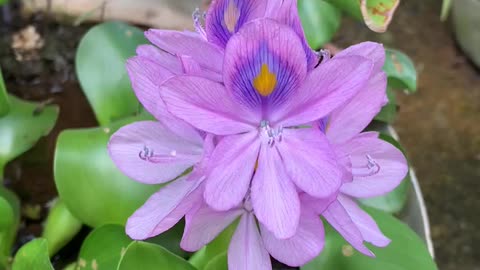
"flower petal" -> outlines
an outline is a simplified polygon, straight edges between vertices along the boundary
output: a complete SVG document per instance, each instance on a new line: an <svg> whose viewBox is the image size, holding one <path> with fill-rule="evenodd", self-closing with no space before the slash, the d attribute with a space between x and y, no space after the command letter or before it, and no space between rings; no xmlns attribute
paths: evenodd
<svg viewBox="0 0 480 270"><path fill-rule="evenodd" d="M286 173L277 149L266 145L262 145L258 161L258 166L253 179L251 191L252 203L255 214L259 221L278 238L285 239L293 236L297 229L300 216L300 204L298 195L294 185L291 181Z"/></svg>
<svg viewBox="0 0 480 270"><path fill-rule="evenodd" d="M247 213L243 215L230 243L228 251L228 270L271 270L272 268L269 254L268 253L264 246L256 225L254 215L251 213Z"/></svg>
<svg viewBox="0 0 480 270"><path fill-rule="evenodd" d="M339 150L349 156L352 163L352 168L353 182L345 183L341 188L342 192L356 198L363 198L374 197L386 194L398 186L408 173L408 164L402 152L388 142L380 139L367 136L358 136L341 145L337 146Z"/></svg>
<svg viewBox="0 0 480 270"><path fill-rule="evenodd" d="M363 210L358 206L356 202L346 196L339 196L338 200L342 205L348 213L350 217L360 231L362 235L364 240L378 247L384 247L388 246L391 241L383 234L376 223L370 215Z"/></svg>
<svg viewBox="0 0 480 270"><path fill-rule="evenodd" d="M210 164L208 168L206 185L204 197L206 202L213 208L217 210L227 210L238 206L245 196L249 188L253 173L255 164L257 160L260 144L257 138L258 134L255 132L250 132L245 134L228 136L223 138L216 147L210 159Z"/></svg>
<svg viewBox="0 0 480 270"><path fill-rule="evenodd" d="M194 211L187 213L185 217L186 223L184 233L180 245L185 251L193 252L198 250L213 240L220 233L238 218L244 211L241 209L234 209L229 211L219 212L209 208L206 204L202 204L202 206Z"/></svg>
<svg viewBox="0 0 480 270"><path fill-rule="evenodd" d="M277 145L287 172L291 179L300 189L314 197L328 197L336 193L342 184L341 179L342 174L341 167L337 164L335 153L331 148L324 134L315 128L304 128L302 129L284 129L281 141Z"/></svg>
<svg viewBox="0 0 480 270"><path fill-rule="evenodd" d="M365 87L370 76L373 65L372 61L360 56L347 56L349 57L334 58L321 65L309 73L303 84L282 108L276 110L276 114L271 117L272 121L285 127L300 125L321 119L335 109L349 100L359 91Z"/></svg>
<svg viewBox="0 0 480 270"><path fill-rule="evenodd" d="M164 183L173 179L200 160L202 153L202 140L196 141L196 138L184 138L173 132L163 124L159 122L147 121L133 123L123 127L113 134L110 139L108 146L110 156L115 164L124 174L137 181L148 184Z"/></svg>
<svg viewBox="0 0 480 270"><path fill-rule="evenodd" d="M136 211L128 220L126 226L126 233L133 239L138 240L142 240L153 237L166 231L172 227L194 206L201 202L201 194L202 190L199 186L201 181L188 179L188 177L183 177L174 181L161 189L150 197L143 206Z"/></svg>
<svg viewBox="0 0 480 270"><path fill-rule="evenodd" d="M324 246L324 229L320 217L313 213L302 209L299 226L296 233L293 237L286 239L278 239L267 229L260 225L261 233L266 248L272 257L285 264L294 267L303 265L320 254Z"/></svg>
<svg viewBox="0 0 480 270"><path fill-rule="evenodd" d="M155 62L157 64L162 66L174 74L182 74L183 72L182 64L181 63L177 56L160 49L152 45L144 44L146 45L141 45L137 47L136 51L137 55L148 59Z"/></svg>
<svg viewBox="0 0 480 270"><path fill-rule="evenodd" d="M372 73L374 74L381 71L383 67L385 60L385 50L382 44L373 42L364 42L351 46L341 51L334 56L337 57L351 56L354 55L361 56L371 60L374 62L374 67Z"/></svg>
<svg viewBox="0 0 480 270"><path fill-rule="evenodd" d="M301 41L293 30L270 19L258 19L244 25L239 32L230 39L226 49L224 67L224 78L226 88L233 93L236 100L252 110L263 112L262 108L269 110L273 110L281 104L286 102L303 81L306 75L306 58Z"/></svg>
<svg viewBox="0 0 480 270"><path fill-rule="evenodd" d="M181 119L202 130L213 133L217 135L223 135L236 134L249 131L257 128L261 115L252 112L235 103L229 92L220 84L203 78L186 76L177 76L167 81L161 86L160 93L168 109L172 114Z"/></svg>
<svg viewBox="0 0 480 270"><path fill-rule="evenodd" d="M370 79L366 88L360 91L346 104L337 109L330 115L328 127L326 131L327 136L332 143L341 143L346 141L359 133L367 127L367 126L380 111L385 104L386 96L387 79L385 72L380 72Z"/></svg>
<svg viewBox="0 0 480 270"><path fill-rule="evenodd" d="M330 204L330 206L321 214L335 229L338 232L342 235L347 242L348 242L356 249L367 256L374 257L374 254L364 245L364 241L363 236L350 217L349 214L338 200Z"/></svg>

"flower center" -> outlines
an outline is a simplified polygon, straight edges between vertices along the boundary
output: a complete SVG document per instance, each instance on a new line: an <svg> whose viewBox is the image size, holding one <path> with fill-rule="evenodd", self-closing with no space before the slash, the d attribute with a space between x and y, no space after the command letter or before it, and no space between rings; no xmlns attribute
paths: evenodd
<svg viewBox="0 0 480 270"><path fill-rule="evenodd" d="M283 138L283 127L272 128L267 120L262 120L260 124L260 132L263 139L266 140L267 144L272 147L274 146L276 142L281 142Z"/></svg>

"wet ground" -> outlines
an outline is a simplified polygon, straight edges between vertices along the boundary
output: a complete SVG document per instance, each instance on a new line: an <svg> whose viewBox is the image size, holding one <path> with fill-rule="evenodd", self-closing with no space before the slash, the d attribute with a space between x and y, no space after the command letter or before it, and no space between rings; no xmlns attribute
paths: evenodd
<svg viewBox="0 0 480 270"><path fill-rule="evenodd" d="M419 71L419 86L418 93L408 96L398 93L399 113L395 125L420 180L431 219L432 231L438 264L442 270L480 270L480 233L475 229L480 227L480 200L478 196L480 192L480 78L480 72L469 63L453 41L449 24L439 22L440 4L438 0L404 0L401 5L388 33L380 35L372 33L360 23L347 20L335 40L337 44L344 46L366 40L375 40L406 52L414 60ZM62 129L78 127L88 127L96 125L92 112L79 88L73 71L74 50L82 34L86 31L87 27L76 27L58 26L39 16L28 20L13 20L13 25L0 25L0 61L9 91L20 97L31 100L50 100L61 107L59 121L52 133L27 154L9 164L6 171L7 183L21 198L25 205L41 205L43 214L37 219L25 218L19 240L24 242L33 235L39 235L41 228L41 221L45 213L44 205L56 195L50 166L56 137ZM29 24L35 24L45 39L45 47L38 60L21 63L15 61L10 46L10 34Z"/></svg>

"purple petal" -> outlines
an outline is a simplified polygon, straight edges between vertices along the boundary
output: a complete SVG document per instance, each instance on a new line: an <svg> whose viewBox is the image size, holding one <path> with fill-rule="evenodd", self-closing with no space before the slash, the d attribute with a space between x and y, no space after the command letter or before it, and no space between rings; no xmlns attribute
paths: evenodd
<svg viewBox="0 0 480 270"><path fill-rule="evenodd" d="M366 88L360 91L346 104L335 110L330 116L328 128L326 132L327 136L332 143L340 143L344 142L358 134L367 127L367 126L380 111L385 104L387 81L386 76L384 72L380 72L370 79Z"/></svg>
<svg viewBox="0 0 480 270"><path fill-rule="evenodd" d="M269 254L265 248L257 228L256 222L252 213L245 213L242 217L238 226L231 240L228 251L228 270L271 270L272 268Z"/></svg>
<svg viewBox="0 0 480 270"><path fill-rule="evenodd" d="M303 84L298 91L295 91L295 95L291 97L289 102L277 110L275 115L271 117L272 121L286 127L300 125L321 119L329 113L352 98L355 94L366 86L372 70L373 62L365 58L358 56L350 56L348 57L334 58L321 65L310 73Z"/></svg>
<svg viewBox="0 0 480 270"><path fill-rule="evenodd" d="M336 161L336 157L327 140L324 134L315 128L306 128L302 129L284 129L282 137L282 141L277 144L280 153L285 167L288 174L297 187L314 197L328 197L336 193L342 184L341 180L342 172Z"/></svg>
<svg viewBox="0 0 480 270"><path fill-rule="evenodd" d="M160 122L146 121L134 123L123 127L113 134L110 139L108 146L110 156L115 164L124 174L137 181L148 184L164 183L173 179L200 160L202 153L202 143L201 138L192 137L184 138L173 132Z"/></svg>
<svg viewBox="0 0 480 270"><path fill-rule="evenodd" d="M292 237L287 239L278 239L267 229L260 225L262 237L266 248L272 257L285 264L294 267L303 265L320 254L324 246L324 229L320 217L310 212L302 210L300 221L296 234Z"/></svg>
<svg viewBox="0 0 480 270"><path fill-rule="evenodd" d="M385 61L385 51L383 45L379 43L371 42L363 42L349 47L336 54L335 57L353 56L355 55L364 57L373 61L374 63L373 73L381 72Z"/></svg>
<svg viewBox="0 0 480 270"><path fill-rule="evenodd" d="M174 181L161 189L150 197L143 206L136 211L128 220L126 226L126 232L132 239L139 240L143 240L160 234L166 231L172 227L193 207L201 202L201 194L202 190L199 186L202 181L190 180L187 177L183 177Z"/></svg>
<svg viewBox="0 0 480 270"><path fill-rule="evenodd" d="M297 230L300 214L300 204L298 195L294 185L289 178L286 172L278 150L274 147L263 145L260 151L260 155L258 161L258 166L252 184L251 192L253 208L256 216L260 222L278 238L285 239L293 236Z"/></svg>
<svg viewBox="0 0 480 270"><path fill-rule="evenodd" d="M202 130L213 133L217 135L225 135L236 134L253 130L257 128L261 115L249 111L235 103L229 92L220 84L203 78L186 76L179 76L171 79L164 83L161 88L160 93L168 109L172 114L181 119Z"/></svg>
<svg viewBox="0 0 480 270"><path fill-rule="evenodd" d="M229 211L219 212L210 208L204 203L200 208L195 211L191 211L185 215L186 223L184 233L180 244L182 248L187 251L193 252L198 250L213 240L220 233L238 218L244 211L241 209L234 209Z"/></svg>
<svg viewBox="0 0 480 270"><path fill-rule="evenodd" d="M364 240L362 235L360 231L350 217L348 213L339 201L334 201L322 214L325 219L338 231L344 238L348 242L356 249L367 256L374 257L374 254L363 244Z"/></svg>
<svg viewBox="0 0 480 270"><path fill-rule="evenodd" d="M196 76L208 79L214 81L223 83L223 79L222 74L208 70L202 68L200 64L196 62L194 58L190 56L183 55L179 57L183 67L183 70L184 74L189 75Z"/></svg>
<svg viewBox="0 0 480 270"><path fill-rule="evenodd" d="M360 231L362 235L364 240L378 247L384 247L388 246L391 241L383 234L376 223L370 215L360 208L357 203L352 200L346 196L339 196L338 200L343 206L348 213L350 217Z"/></svg>
<svg viewBox="0 0 480 270"><path fill-rule="evenodd" d="M183 73L182 65L178 57L165 51L158 48L152 45L139 45L136 50L137 55L148 59L165 68L174 74L178 75Z"/></svg>
<svg viewBox="0 0 480 270"><path fill-rule="evenodd" d="M369 136L358 136L347 142L338 146L339 150L349 156L352 163L352 169L353 181L349 183L345 183L341 188L342 192L356 198L365 198L383 195L391 191L398 186L405 177L408 172L408 164L402 152L389 143L377 138Z"/></svg>
<svg viewBox="0 0 480 270"><path fill-rule="evenodd" d="M217 210L227 210L239 205L244 198L249 188L259 151L260 143L257 138L258 134L255 132L245 133L245 134L229 136L223 138L216 147L210 158L204 197L206 202L213 208Z"/></svg>
<svg viewBox="0 0 480 270"><path fill-rule="evenodd" d="M302 193L300 197L301 205L302 209L307 208L318 214L322 214L330 205L332 203L336 201L338 196L338 193L330 197L324 198L316 198L309 195L305 193Z"/></svg>
<svg viewBox="0 0 480 270"><path fill-rule="evenodd" d="M306 58L301 41L292 29L269 19L258 19L243 26L241 30L231 38L226 48L224 70L225 87L231 91L237 100L252 110L261 111L262 106L267 110L273 110L288 99L303 81L306 75Z"/></svg>

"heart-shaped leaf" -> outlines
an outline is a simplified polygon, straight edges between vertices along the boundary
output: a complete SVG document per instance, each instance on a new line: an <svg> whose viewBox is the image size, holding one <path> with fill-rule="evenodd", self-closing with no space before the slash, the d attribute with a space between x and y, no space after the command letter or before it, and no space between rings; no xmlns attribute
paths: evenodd
<svg viewBox="0 0 480 270"><path fill-rule="evenodd" d="M98 121L102 126L107 125L113 121L135 114L138 110L140 106L131 87L125 66L126 59L134 55L137 46L147 42L143 35L143 32L139 29L120 22L106 22L98 25L89 30L81 41L76 54L76 72L82 88L88 99L92 107Z"/></svg>
<svg viewBox="0 0 480 270"><path fill-rule="evenodd" d="M397 50L391 49L385 49L386 55L385 63L383 68L386 73L388 77L388 84L390 88L395 89L399 89L404 90L409 93L416 92L417 88L417 74L416 69L411 59L405 54Z"/></svg>
<svg viewBox="0 0 480 270"><path fill-rule="evenodd" d="M340 10L328 3L322 0L300 0L298 4L299 13L308 43L313 49L320 49L323 45L331 40L340 26L341 18L341 14Z"/></svg>
<svg viewBox="0 0 480 270"><path fill-rule="evenodd" d="M46 106L42 104L24 101L10 95L9 99L11 103L11 109L8 114L0 119L0 180L3 180L3 170L5 165L10 161L29 149L43 136L47 135L53 127L58 116L58 106Z"/></svg>
<svg viewBox="0 0 480 270"><path fill-rule="evenodd" d="M49 256L52 257L56 253L69 242L73 239L73 238L80 230L82 226L82 222L72 215L69 210L63 202L59 198L50 210L43 230L42 237L47 240L49 249Z"/></svg>
<svg viewBox="0 0 480 270"><path fill-rule="evenodd" d="M89 234L83 243L79 255L78 264L82 270L112 269L116 269L123 254L125 253L128 246L132 241L125 233L125 227L118 225L109 224L98 227Z"/></svg>
<svg viewBox="0 0 480 270"><path fill-rule="evenodd" d="M326 232L325 247L321 254L313 260L301 268L301 270L313 270L324 269L347 270L411 270L415 269L428 270L438 270L424 243L415 232L410 229L407 225L388 214L379 210L368 208L367 211L375 220L384 234L392 240L389 246L382 248L378 248L368 245L376 257L374 258L368 257L355 250L334 230L330 226L326 226Z"/></svg>
<svg viewBox="0 0 480 270"><path fill-rule="evenodd" d="M150 118L142 115L115 122L106 127L63 131L58 137L54 162L54 173L56 186L60 197L74 216L89 226L95 227L105 224L117 224L124 225L129 216L146 201L148 197L159 189L161 185L147 185L136 182L129 178L119 171L110 158L107 151L107 144L110 137L116 130L126 124Z"/></svg>
<svg viewBox="0 0 480 270"><path fill-rule="evenodd" d="M127 248L118 266L117 270L135 270L139 269L146 270L195 270L196 268L192 266L189 262L158 245L145 242L132 242Z"/></svg>
<svg viewBox="0 0 480 270"><path fill-rule="evenodd" d="M31 270L33 269L38 270L54 270L54 269L50 262L48 252L48 244L46 239L39 238L31 241L23 246L17 253L14 259L12 270Z"/></svg>
<svg viewBox="0 0 480 270"><path fill-rule="evenodd" d="M0 68L0 117L1 117L5 116L8 112L10 108L10 104L7 92L3 78L2 72ZM1 2L0 4L1 6Z"/></svg>

